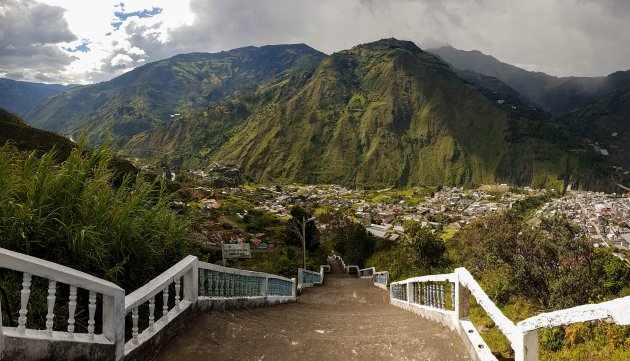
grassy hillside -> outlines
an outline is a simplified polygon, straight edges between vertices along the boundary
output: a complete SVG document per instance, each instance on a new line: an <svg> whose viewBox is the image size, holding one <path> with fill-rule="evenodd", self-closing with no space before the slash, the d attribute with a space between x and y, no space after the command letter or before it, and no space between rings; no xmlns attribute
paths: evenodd
<svg viewBox="0 0 630 361"><path fill-rule="evenodd" d="M23 116L35 107L45 102L49 97L53 96L73 87L73 85L51 84L36 83L12 80L10 79L0 78L0 107L18 115Z"/></svg>
<svg viewBox="0 0 630 361"><path fill-rule="evenodd" d="M388 39L358 46L326 57L312 73L294 73L287 79L254 94L234 98L125 140L125 150L135 155L149 157L189 168L201 167L217 163L237 165L247 175L261 182L280 182L335 183L368 188L395 186L492 183L505 182L562 189L568 168L576 168L570 152L570 139L550 121L546 113L533 109L507 85L493 78L494 84L503 86L499 94L455 73L437 57L423 51L410 42ZM509 101L499 105L493 95Z"/></svg>
<svg viewBox="0 0 630 361"><path fill-rule="evenodd" d="M85 127L92 142L101 142L110 134L114 137L129 136L150 129L159 124L169 122L174 114L182 114L238 93L246 93L282 80L292 71L311 68L325 55L302 44L243 48L213 54L203 53L183 54L139 67L110 81L92 85L77 87L51 98L48 102L28 113L25 118L33 125L43 129L78 135Z"/></svg>

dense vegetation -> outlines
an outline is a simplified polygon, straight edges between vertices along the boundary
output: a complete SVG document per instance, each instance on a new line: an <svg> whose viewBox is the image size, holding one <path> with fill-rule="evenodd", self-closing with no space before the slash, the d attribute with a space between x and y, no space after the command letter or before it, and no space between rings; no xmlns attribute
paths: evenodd
<svg viewBox="0 0 630 361"><path fill-rule="evenodd" d="M168 206L170 199L161 181L147 182L141 176L117 175L110 167L112 157L104 147L90 152L81 146L71 150L67 159L59 164L55 150L41 155L35 152L21 152L8 145L0 147L0 247L5 248L74 268L113 282L129 292L139 287L180 260L188 251L187 222L173 213ZM19 304L21 275L3 269L0 273L0 288L6 294L3 307L5 325L15 325ZM47 283L44 279L34 277L29 314L29 325L44 325ZM67 303L67 285L61 285L58 294L58 302L62 310ZM77 314L79 329L86 326L84 309ZM85 305L87 294L83 290L79 294L81 305ZM63 328L63 317L55 321Z"/></svg>
<svg viewBox="0 0 630 361"><path fill-rule="evenodd" d="M455 267L466 267L479 282L490 297L511 320L517 322L542 312L566 308L588 303L600 302L619 297L630 295L630 268L608 250L594 248L590 240L564 219L558 218L541 219L537 225L532 227L531 215L550 195L525 199L517 203L509 211L478 219L468 224L450 240L443 242L436 233L415 223L405 224L407 236L401 241L376 240L373 255L363 254L357 260L367 267L374 266L379 270L388 270L393 281L420 275L452 272ZM630 328L593 322L541 330L540 338L542 360L602 359L625 360L630 356ZM495 327L492 321L473 300L471 316L492 350L503 357L512 357L512 352L509 343ZM341 256L359 254L363 248L358 244L350 249L340 247Z"/></svg>

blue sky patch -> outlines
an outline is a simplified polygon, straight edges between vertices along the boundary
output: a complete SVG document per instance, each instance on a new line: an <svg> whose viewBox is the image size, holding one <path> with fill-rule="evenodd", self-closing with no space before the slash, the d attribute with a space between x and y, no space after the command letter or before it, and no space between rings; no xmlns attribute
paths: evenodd
<svg viewBox="0 0 630 361"><path fill-rule="evenodd" d="M140 18L150 18L161 13L164 9L157 7L152 7L150 10L146 9L138 11L129 12L125 12L124 3L120 2L118 5L114 5L115 8L119 8L120 10L114 12L115 19L110 23L114 31L118 30L124 21L131 17L136 16Z"/></svg>
<svg viewBox="0 0 630 361"><path fill-rule="evenodd" d="M140 18L149 18L159 14L164 10L158 7L152 7L152 10L146 9L132 12L116 11L114 13L115 17L121 21L123 21L130 17L136 16Z"/></svg>
<svg viewBox="0 0 630 361"><path fill-rule="evenodd" d="M91 49L87 46L92 42L87 39L82 39L80 44L74 47L75 48L69 47L62 47L65 51L73 53L78 52L82 52L86 53L91 51Z"/></svg>

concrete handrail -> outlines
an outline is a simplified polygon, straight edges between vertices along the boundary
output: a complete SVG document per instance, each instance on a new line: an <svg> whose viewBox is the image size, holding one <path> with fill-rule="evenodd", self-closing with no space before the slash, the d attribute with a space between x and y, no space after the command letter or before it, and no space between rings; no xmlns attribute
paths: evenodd
<svg viewBox="0 0 630 361"><path fill-rule="evenodd" d="M6 340L8 336L13 341L19 339L49 342L61 341L68 347L77 344L96 344L113 345L115 351L114 360L121 360L156 335L178 316L198 303L202 299L206 303L213 299L240 298L261 298L264 304L271 304L296 300L296 280L272 274L230 268L198 261L197 257L188 256L143 286L126 296L123 289L112 283L82 272L60 265L23 254L0 248L0 267L23 273L20 315L17 328L3 326L0 316L0 360L6 352ZM49 279L46 331L26 329L28 304L33 276ZM70 286L68 325L68 332L52 331L55 303L55 298L57 283L63 283ZM89 291L89 317L87 334L74 333L74 318L78 287ZM148 302L149 326L140 332L138 327L139 307ZM95 313L97 306L97 293L102 295L102 334L95 334L96 323ZM154 315L156 296L161 293L163 298L162 315L157 321ZM131 339L125 344L125 316L130 313L132 322ZM202 281L203 288L198 286L203 277L208 281L215 279L224 282L213 288L210 282ZM174 288L174 307L168 308L173 299L170 287ZM206 285L210 287L208 294L205 293ZM204 290L204 296L199 296L200 290ZM323 278L324 267L319 270ZM220 286L222 294L216 294Z"/></svg>
<svg viewBox="0 0 630 361"><path fill-rule="evenodd" d="M324 271L323 267L320 267L320 272L311 271L300 268L298 270L298 290L301 291L305 288L312 287L315 285L322 285L324 278Z"/></svg>
<svg viewBox="0 0 630 361"><path fill-rule="evenodd" d="M136 290L125 297L125 313L129 313L133 309L146 302L151 298L158 294L177 279L181 278L185 273L190 271L196 265L197 257L192 256L188 256L163 273Z"/></svg>
<svg viewBox="0 0 630 361"><path fill-rule="evenodd" d="M494 304L470 273L464 268L457 268L453 273L410 278L390 284L390 300L391 304L439 322L457 332L466 345L471 355L478 360L496 360L468 317L470 295L474 296L478 303L510 342L515 354L515 361L538 361L538 328L552 327L590 321L603 321L623 325L630 325L630 296L596 304L583 305L563 310L540 314L515 324ZM446 297L448 286L451 290L451 307L447 307Z"/></svg>
<svg viewBox="0 0 630 361"><path fill-rule="evenodd" d="M17 328L7 327L2 328L2 335L16 337L31 337L52 342L60 340L74 339L84 342L115 344L115 355L117 359L123 358L124 328L124 290L113 283L74 269L38 258L5 249L0 247L0 267L11 270L21 272L23 280L22 284L20 308ZM32 276L40 277L48 280L48 295L47 300L48 312L46 318L46 330L35 330L27 328L28 305L31 292ZM53 324L57 287L57 283L62 283L70 286L68 323L67 332L53 331ZM89 291L88 320L88 334L75 333L75 314L78 288ZM97 307L97 294L102 294L102 335L95 334L96 324L95 312Z"/></svg>
<svg viewBox="0 0 630 361"><path fill-rule="evenodd" d="M291 279L276 275L265 273L238 269L221 266L204 262L198 262L199 278L199 296L207 299L216 298L237 298L246 297L250 298L257 297L265 298L270 297L284 297L295 301L296 283L296 279Z"/></svg>
<svg viewBox="0 0 630 361"><path fill-rule="evenodd" d="M359 278L372 278L372 277L376 271L375 267L371 267L369 268L359 269L357 273Z"/></svg>
<svg viewBox="0 0 630 361"><path fill-rule="evenodd" d="M382 272L378 272L374 273L373 277L373 282L375 286L386 289L389 284L389 272L387 271L380 271Z"/></svg>
<svg viewBox="0 0 630 361"><path fill-rule="evenodd" d="M527 332L535 330L539 328L548 328L571 324L579 322L598 321L603 321L620 325L630 325L630 296L620 298L596 304L592 304L582 305L567 309L537 315L522 321L517 324L518 329L523 332Z"/></svg>

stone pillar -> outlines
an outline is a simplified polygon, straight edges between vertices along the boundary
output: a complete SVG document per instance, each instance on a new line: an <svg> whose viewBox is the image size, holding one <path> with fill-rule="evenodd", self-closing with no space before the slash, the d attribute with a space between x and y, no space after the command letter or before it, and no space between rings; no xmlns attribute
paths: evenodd
<svg viewBox="0 0 630 361"><path fill-rule="evenodd" d="M515 361L538 361L538 330L533 330L526 333L522 336L522 342L518 344L513 344L512 346L515 352Z"/></svg>
<svg viewBox="0 0 630 361"><path fill-rule="evenodd" d="M294 299L296 296L296 287L297 287L296 283L296 279L294 278L291 279L293 283L292 284L292 295L291 295Z"/></svg>
<svg viewBox="0 0 630 361"><path fill-rule="evenodd" d="M455 317L457 322L461 319L468 318L469 314L470 302L469 300L470 296L470 291L466 288L458 281L455 284L455 306L454 304L455 312Z"/></svg>
<svg viewBox="0 0 630 361"><path fill-rule="evenodd" d="M198 298L199 292L199 271L196 258L190 270L184 274L183 279L184 282L183 299L189 300L193 304L195 304Z"/></svg>

